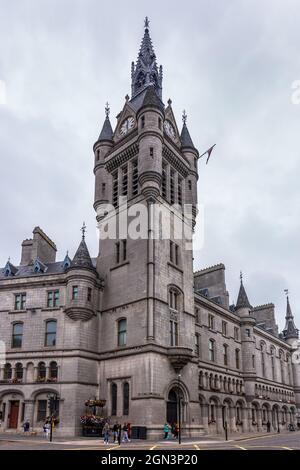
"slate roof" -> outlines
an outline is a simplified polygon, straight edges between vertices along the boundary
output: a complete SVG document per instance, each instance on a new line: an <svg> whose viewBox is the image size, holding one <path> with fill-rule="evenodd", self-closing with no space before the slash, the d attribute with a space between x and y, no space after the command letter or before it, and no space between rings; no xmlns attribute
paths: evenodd
<svg viewBox="0 0 300 470"><path fill-rule="evenodd" d="M17 266L15 275L7 277L5 275L5 267L0 269L0 280L11 280L19 278L34 277L39 277L47 275L53 275L64 274L68 268L64 268L63 261L59 261L52 263L45 263L46 268L47 268L45 272L41 272L35 273L33 270L33 264L25 266ZM96 258L91 258L92 268L95 269L96 265Z"/></svg>
<svg viewBox="0 0 300 470"><path fill-rule="evenodd" d="M107 140L111 141L113 137L113 132L111 124L109 118L109 116L106 116L101 132L99 136L98 141L102 141Z"/></svg>
<svg viewBox="0 0 300 470"><path fill-rule="evenodd" d="M252 309L252 307L249 301L244 287L243 282L241 282L240 288L237 301L236 307L235 307L237 311L240 308L247 308Z"/></svg>
<svg viewBox="0 0 300 470"><path fill-rule="evenodd" d="M185 147L195 149L195 147L192 140L186 124L184 122L180 138L182 147L183 148Z"/></svg>
<svg viewBox="0 0 300 470"><path fill-rule="evenodd" d="M94 265L93 264L86 244L84 238L81 241L79 246L71 263L71 268L77 267L82 268L94 269Z"/></svg>

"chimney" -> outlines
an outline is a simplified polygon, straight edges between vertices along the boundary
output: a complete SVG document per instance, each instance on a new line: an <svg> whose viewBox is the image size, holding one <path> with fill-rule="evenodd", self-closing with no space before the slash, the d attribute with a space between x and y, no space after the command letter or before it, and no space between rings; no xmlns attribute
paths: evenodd
<svg viewBox="0 0 300 470"><path fill-rule="evenodd" d="M43 231L40 227L36 227L33 231L33 239L24 240L22 244L22 248L21 265L29 265L38 258L42 263L48 263L55 262L56 258L56 253L57 249L55 244Z"/></svg>

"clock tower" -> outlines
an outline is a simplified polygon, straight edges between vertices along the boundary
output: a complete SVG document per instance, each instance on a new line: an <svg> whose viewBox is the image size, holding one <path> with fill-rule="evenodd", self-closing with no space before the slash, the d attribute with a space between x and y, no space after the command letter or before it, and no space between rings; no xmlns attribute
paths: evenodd
<svg viewBox="0 0 300 470"><path fill-rule="evenodd" d="M193 280L193 252L189 237L195 225L197 200L197 164L198 154L189 133L184 112L182 132L179 132L170 100L164 105L162 91L163 73L157 62L149 31L149 22L146 17L144 34L136 63L131 65L131 97L126 96L123 108L117 116L116 125L112 128L107 105L105 121L99 137L94 146L95 201L94 206L99 224L100 238L97 268L100 278L104 280L104 288L99 303L100 329L99 351L101 359L99 366L100 387L99 395L107 401L107 416L146 426L150 437L158 437L161 432L161 422L178 420L176 400L181 401L183 425L186 435L199 435L199 427L195 418L200 411L197 401L198 386L197 359L194 354L195 332Z"/></svg>

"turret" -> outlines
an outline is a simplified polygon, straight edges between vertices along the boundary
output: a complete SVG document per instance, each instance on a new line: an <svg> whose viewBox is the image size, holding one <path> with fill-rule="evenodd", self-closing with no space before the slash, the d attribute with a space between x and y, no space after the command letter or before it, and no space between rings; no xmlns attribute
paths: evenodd
<svg viewBox="0 0 300 470"><path fill-rule="evenodd" d="M142 193L147 199L156 198L160 192L162 176L162 153L163 131L162 125L164 116L164 109L163 104L156 92L154 85L149 85L147 89L141 106L137 114L139 138L139 155L138 159L139 175L139 181Z"/></svg>
<svg viewBox="0 0 300 470"><path fill-rule="evenodd" d="M236 313L240 317L241 329L241 345L242 363L242 367L244 374L246 395L254 396L254 381L256 376L255 361L253 359L255 356L255 341L253 331L253 329L256 323L255 318L251 314L252 307L248 299L245 288L243 284L242 272L240 278L240 287L237 302L235 308Z"/></svg>
<svg viewBox="0 0 300 470"><path fill-rule="evenodd" d="M189 175L187 179L185 194L185 203L191 205L192 205L193 222L193 226L195 225L195 221L197 213L197 189L198 173L197 162L199 155L198 151L195 147L192 140L186 123L187 119L187 116L184 110L182 120L183 118L183 125L181 135L181 148L182 152L189 164L190 168Z"/></svg>
<svg viewBox="0 0 300 470"><path fill-rule="evenodd" d="M287 301L286 312L285 321L286 319L285 327L283 330L282 335L285 340L290 344L293 345L293 344L299 337L299 331L296 327L289 300L288 292L286 290L287 296Z"/></svg>
<svg viewBox="0 0 300 470"><path fill-rule="evenodd" d="M97 289L97 273L90 256L85 240L85 224L82 229L83 234L82 239L69 268L67 270L67 291L66 306L65 313L73 320L80 320L85 321L89 320L96 315L95 308L98 294Z"/></svg>
<svg viewBox="0 0 300 470"><path fill-rule="evenodd" d="M109 117L110 111L108 104L107 104L105 109L106 117L100 134L98 139L94 145L93 149L95 158L94 170L95 178L95 191L94 210L98 213L100 206L108 204L109 200L109 194L111 194L111 179L108 172L105 167L105 159L107 155L113 147L113 132L110 121ZM101 219L97 217L98 222Z"/></svg>

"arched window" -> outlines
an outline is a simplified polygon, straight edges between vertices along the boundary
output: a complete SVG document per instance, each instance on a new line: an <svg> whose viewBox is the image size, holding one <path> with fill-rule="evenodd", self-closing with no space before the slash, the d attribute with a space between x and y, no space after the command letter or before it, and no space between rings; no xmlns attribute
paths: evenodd
<svg viewBox="0 0 300 470"><path fill-rule="evenodd" d="M40 362L38 365L38 380L42 381L46 379L46 366L44 362Z"/></svg>
<svg viewBox="0 0 300 470"><path fill-rule="evenodd" d="M276 380L275 369L275 351L274 347L271 347L270 353L271 355L271 366L272 376L272 380Z"/></svg>
<svg viewBox="0 0 300 470"><path fill-rule="evenodd" d="M129 415L129 383L127 382L126 381L123 385L123 415Z"/></svg>
<svg viewBox="0 0 300 470"><path fill-rule="evenodd" d="M169 291L169 305L170 309L177 311L179 310L179 292L175 289L171 288Z"/></svg>
<svg viewBox="0 0 300 470"><path fill-rule="evenodd" d="M12 367L10 363L6 363L4 367L4 380L10 380L12 377Z"/></svg>
<svg viewBox="0 0 300 470"><path fill-rule="evenodd" d="M226 365L227 367L228 363L228 346L229 345L225 344L223 346L223 351L224 365Z"/></svg>
<svg viewBox="0 0 300 470"><path fill-rule="evenodd" d="M56 362L54 361L53 360L50 364L49 371L49 378L53 380L57 380L58 374L58 367Z"/></svg>
<svg viewBox="0 0 300 470"><path fill-rule="evenodd" d="M215 341L212 339L210 339L209 342L209 360L214 362L215 360Z"/></svg>
<svg viewBox="0 0 300 470"><path fill-rule="evenodd" d="M240 367L240 351L241 350L237 349L235 351L235 356L236 368L239 369Z"/></svg>
<svg viewBox="0 0 300 470"><path fill-rule="evenodd" d="M22 380L23 378L23 365L21 363L17 363L15 366L15 378L18 380Z"/></svg>
<svg viewBox="0 0 300 470"><path fill-rule="evenodd" d="M23 331L23 323L21 322L17 323L14 323L13 325L12 340L12 348L20 348L22 347Z"/></svg>
<svg viewBox="0 0 300 470"><path fill-rule="evenodd" d="M125 319L120 319L118 322L118 346L124 346L126 345L127 327L127 320Z"/></svg>
<svg viewBox="0 0 300 470"><path fill-rule="evenodd" d="M112 383L111 386L111 414L112 416L116 416L117 412L117 385L114 383Z"/></svg>
<svg viewBox="0 0 300 470"><path fill-rule="evenodd" d="M262 376L265 377L265 358L264 347L264 343L262 343L260 344L261 354L261 362L262 372Z"/></svg>
<svg viewBox="0 0 300 470"><path fill-rule="evenodd" d="M56 336L57 322L54 320L48 320L46 323L45 342L45 346L52 347L56 345Z"/></svg>

